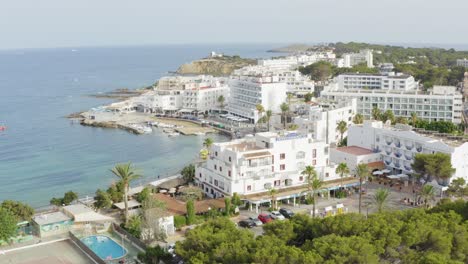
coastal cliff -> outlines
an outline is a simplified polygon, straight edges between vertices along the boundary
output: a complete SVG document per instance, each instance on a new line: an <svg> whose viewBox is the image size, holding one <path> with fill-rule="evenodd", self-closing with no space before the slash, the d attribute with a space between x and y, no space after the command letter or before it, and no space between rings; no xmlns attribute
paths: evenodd
<svg viewBox="0 0 468 264"><path fill-rule="evenodd" d="M219 76L230 75L234 70L250 65L257 64L255 59L240 58L239 56L222 56L224 57L213 58L209 58L193 61L193 62L181 65L177 71L178 74L206 74L215 76Z"/></svg>

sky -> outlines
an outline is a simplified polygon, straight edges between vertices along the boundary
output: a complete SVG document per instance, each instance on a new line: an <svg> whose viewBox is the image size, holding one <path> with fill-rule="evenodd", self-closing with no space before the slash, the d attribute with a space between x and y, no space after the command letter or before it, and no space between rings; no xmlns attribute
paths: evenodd
<svg viewBox="0 0 468 264"><path fill-rule="evenodd" d="M468 44L467 14L468 1L463 0L272 0L73 0L0 0L0 49L41 48L120 45L177 44L208 43L315 43L319 42L356 41L379 43L421 43Z"/></svg>

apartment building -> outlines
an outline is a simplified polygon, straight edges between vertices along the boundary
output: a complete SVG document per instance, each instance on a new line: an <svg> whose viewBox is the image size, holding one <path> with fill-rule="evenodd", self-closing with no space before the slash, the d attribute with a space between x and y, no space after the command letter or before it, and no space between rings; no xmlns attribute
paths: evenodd
<svg viewBox="0 0 468 264"><path fill-rule="evenodd" d="M362 63L366 63L367 67L371 68L374 67L373 62L373 54L372 50L367 49L363 49L365 50L362 50L358 53L349 53L343 54L342 58L343 60L343 67L350 68L354 66Z"/></svg>
<svg viewBox="0 0 468 264"><path fill-rule="evenodd" d="M316 62L321 61L333 61L336 59L336 55L331 51L311 51L309 52L299 53L294 55L281 58L269 59L264 59L258 60L257 64L260 66L263 66L271 68L290 69L295 69L300 66L307 66Z"/></svg>
<svg viewBox="0 0 468 264"><path fill-rule="evenodd" d="M341 121L345 121L349 126L352 122L353 118L357 111L357 99L348 100L343 100L338 102L330 101L325 101L313 102L307 105L305 113L294 119L294 123L298 125L298 131L304 131L311 134L313 139L316 140L323 141L328 144L337 144L341 139L341 135L337 129L337 124ZM343 137L347 137L347 132L344 132Z"/></svg>
<svg viewBox="0 0 468 264"><path fill-rule="evenodd" d="M465 59L458 59L456 60L456 64L457 66L461 66L467 68L468 68L468 59L464 58Z"/></svg>
<svg viewBox="0 0 468 264"><path fill-rule="evenodd" d="M273 76L265 74L259 75L244 75L232 74L229 81L230 95L228 106L226 109L230 114L244 118L249 119L251 123L256 123L259 119L261 117L256 108L259 103L267 110L271 110L274 112L280 112L280 105L287 100L287 92L286 83L280 81L278 76Z"/></svg>
<svg viewBox="0 0 468 264"><path fill-rule="evenodd" d="M424 92L415 90L411 91L385 90L339 89L329 89L330 87L321 92L321 98L328 100L349 100L353 98L357 98L357 113L363 114L365 118L371 118L372 109L376 107L383 112L387 110L392 110L395 116L410 117L412 113L416 113L419 118L430 121L449 121L457 124L461 123L462 109L462 95L453 87L449 88L445 87L435 86L430 92Z"/></svg>
<svg viewBox="0 0 468 264"><path fill-rule="evenodd" d="M194 110L200 112L206 112L215 110L218 111L222 109L228 103L229 93L229 87L226 85L218 85L220 86L210 87L212 86L194 88L190 89L186 89L182 91L182 108L185 110ZM225 99L224 105L222 105L218 102L218 98L222 95Z"/></svg>
<svg viewBox="0 0 468 264"><path fill-rule="evenodd" d="M218 197L229 196L236 192L241 195L246 195L265 192L272 188L281 189L306 185L305 176L301 174L306 166L313 165L318 174L319 178L325 181L329 181L339 179L335 174L336 166L328 166L329 160L328 146L325 142L314 140L310 134L303 134L291 132L279 133L266 132L258 133L254 136L250 135L245 138L223 143L214 143L211 148L209 157L206 162L196 167L195 180L209 197Z"/></svg>
<svg viewBox="0 0 468 264"><path fill-rule="evenodd" d="M418 84L412 76L400 73L391 72L387 74L366 74L354 73L342 74L336 77L334 81L339 89L365 89L396 90L402 90L406 91L410 90L414 90L418 88Z"/></svg>
<svg viewBox="0 0 468 264"><path fill-rule="evenodd" d="M461 137L458 137L448 134L435 133L422 130L413 131L411 126L406 125L388 126L384 126L381 121L366 121L361 125L355 125L350 127L348 133L348 145L371 149L376 153L380 153L386 167L396 174L402 173L409 175L413 172L411 166L414 160L414 156L419 153L445 153L450 155L452 164L456 171L451 180L460 177L468 181L468 142ZM449 182L443 182L444 186Z"/></svg>

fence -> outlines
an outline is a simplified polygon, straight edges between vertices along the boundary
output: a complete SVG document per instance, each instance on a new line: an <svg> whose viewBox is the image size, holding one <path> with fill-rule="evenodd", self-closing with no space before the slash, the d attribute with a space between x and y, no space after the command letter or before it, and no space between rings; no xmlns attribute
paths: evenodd
<svg viewBox="0 0 468 264"><path fill-rule="evenodd" d="M70 237L71 240L83 251L94 260L95 263L101 264L105 264L107 263L103 260L95 253L88 247L79 239L70 231L69 233Z"/></svg>
<svg viewBox="0 0 468 264"><path fill-rule="evenodd" d="M114 223L113 222L112 226L115 233L122 237L122 236L126 239L130 241L133 245L135 247L141 250L141 251L145 251L147 249L147 245L137 238L122 228L118 225Z"/></svg>

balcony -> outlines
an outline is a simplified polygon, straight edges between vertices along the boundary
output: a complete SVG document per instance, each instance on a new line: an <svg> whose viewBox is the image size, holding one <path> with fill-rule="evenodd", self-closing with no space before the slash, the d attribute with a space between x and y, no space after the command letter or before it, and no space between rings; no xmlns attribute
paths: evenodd
<svg viewBox="0 0 468 264"><path fill-rule="evenodd" d="M402 147L401 146L401 145L400 141L396 141L398 142L395 142L395 146L398 148Z"/></svg>
<svg viewBox="0 0 468 264"><path fill-rule="evenodd" d="M386 160L384 161L386 165L389 165L393 162Z"/></svg>
<svg viewBox="0 0 468 264"><path fill-rule="evenodd" d="M401 166L400 162L396 162L394 165L394 167L398 168L402 167Z"/></svg>
<svg viewBox="0 0 468 264"><path fill-rule="evenodd" d="M422 146L417 146L419 147L416 147L417 152L422 152Z"/></svg>
<svg viewBox="0 0 468 264"><path fill-rule="evenodd" d="M398 159L399 158L402 156L402 153L396 152L395 155Z"/></svg>
<svg viewBox="0 0 468 264"><path fill-rule="evenodd" d="M412 158L413 158L411 154L405 154L405 158L408 160L412 160Z"/></svg>
<svg viewBox="0 0 468 264"><path fill-rule="evenodd" d="M392 143L392 140L386 140L386 144L389 145L393 144Z"/></svg>
<svg viewBox="0 0 468 264"><path fill-rule="evenodd" d="M410 144L405 144L405 146L407 150L412 150L414 146L413 146L412 142L410 146Z"/></svg>
<svg viewBox="0 0 468 264"><path fill-rule="evenodd" d="M404 168L405 170L411 172L412 171L412 167L408 165L405 165Z"/></svg>
<svg viewBox="0 0 468 264"><path fill-rule="evenodd" d="M379 147L375 147L377 148L373 148L373 152L375 153L379 153L381 151Z"/></svg>
<svg viewBox="0 0 468 264"><path fill-rule="evenodd" d="M392 153L392 150L387 148L386 148L385 152L388 156L389 155Z"/></svg>

